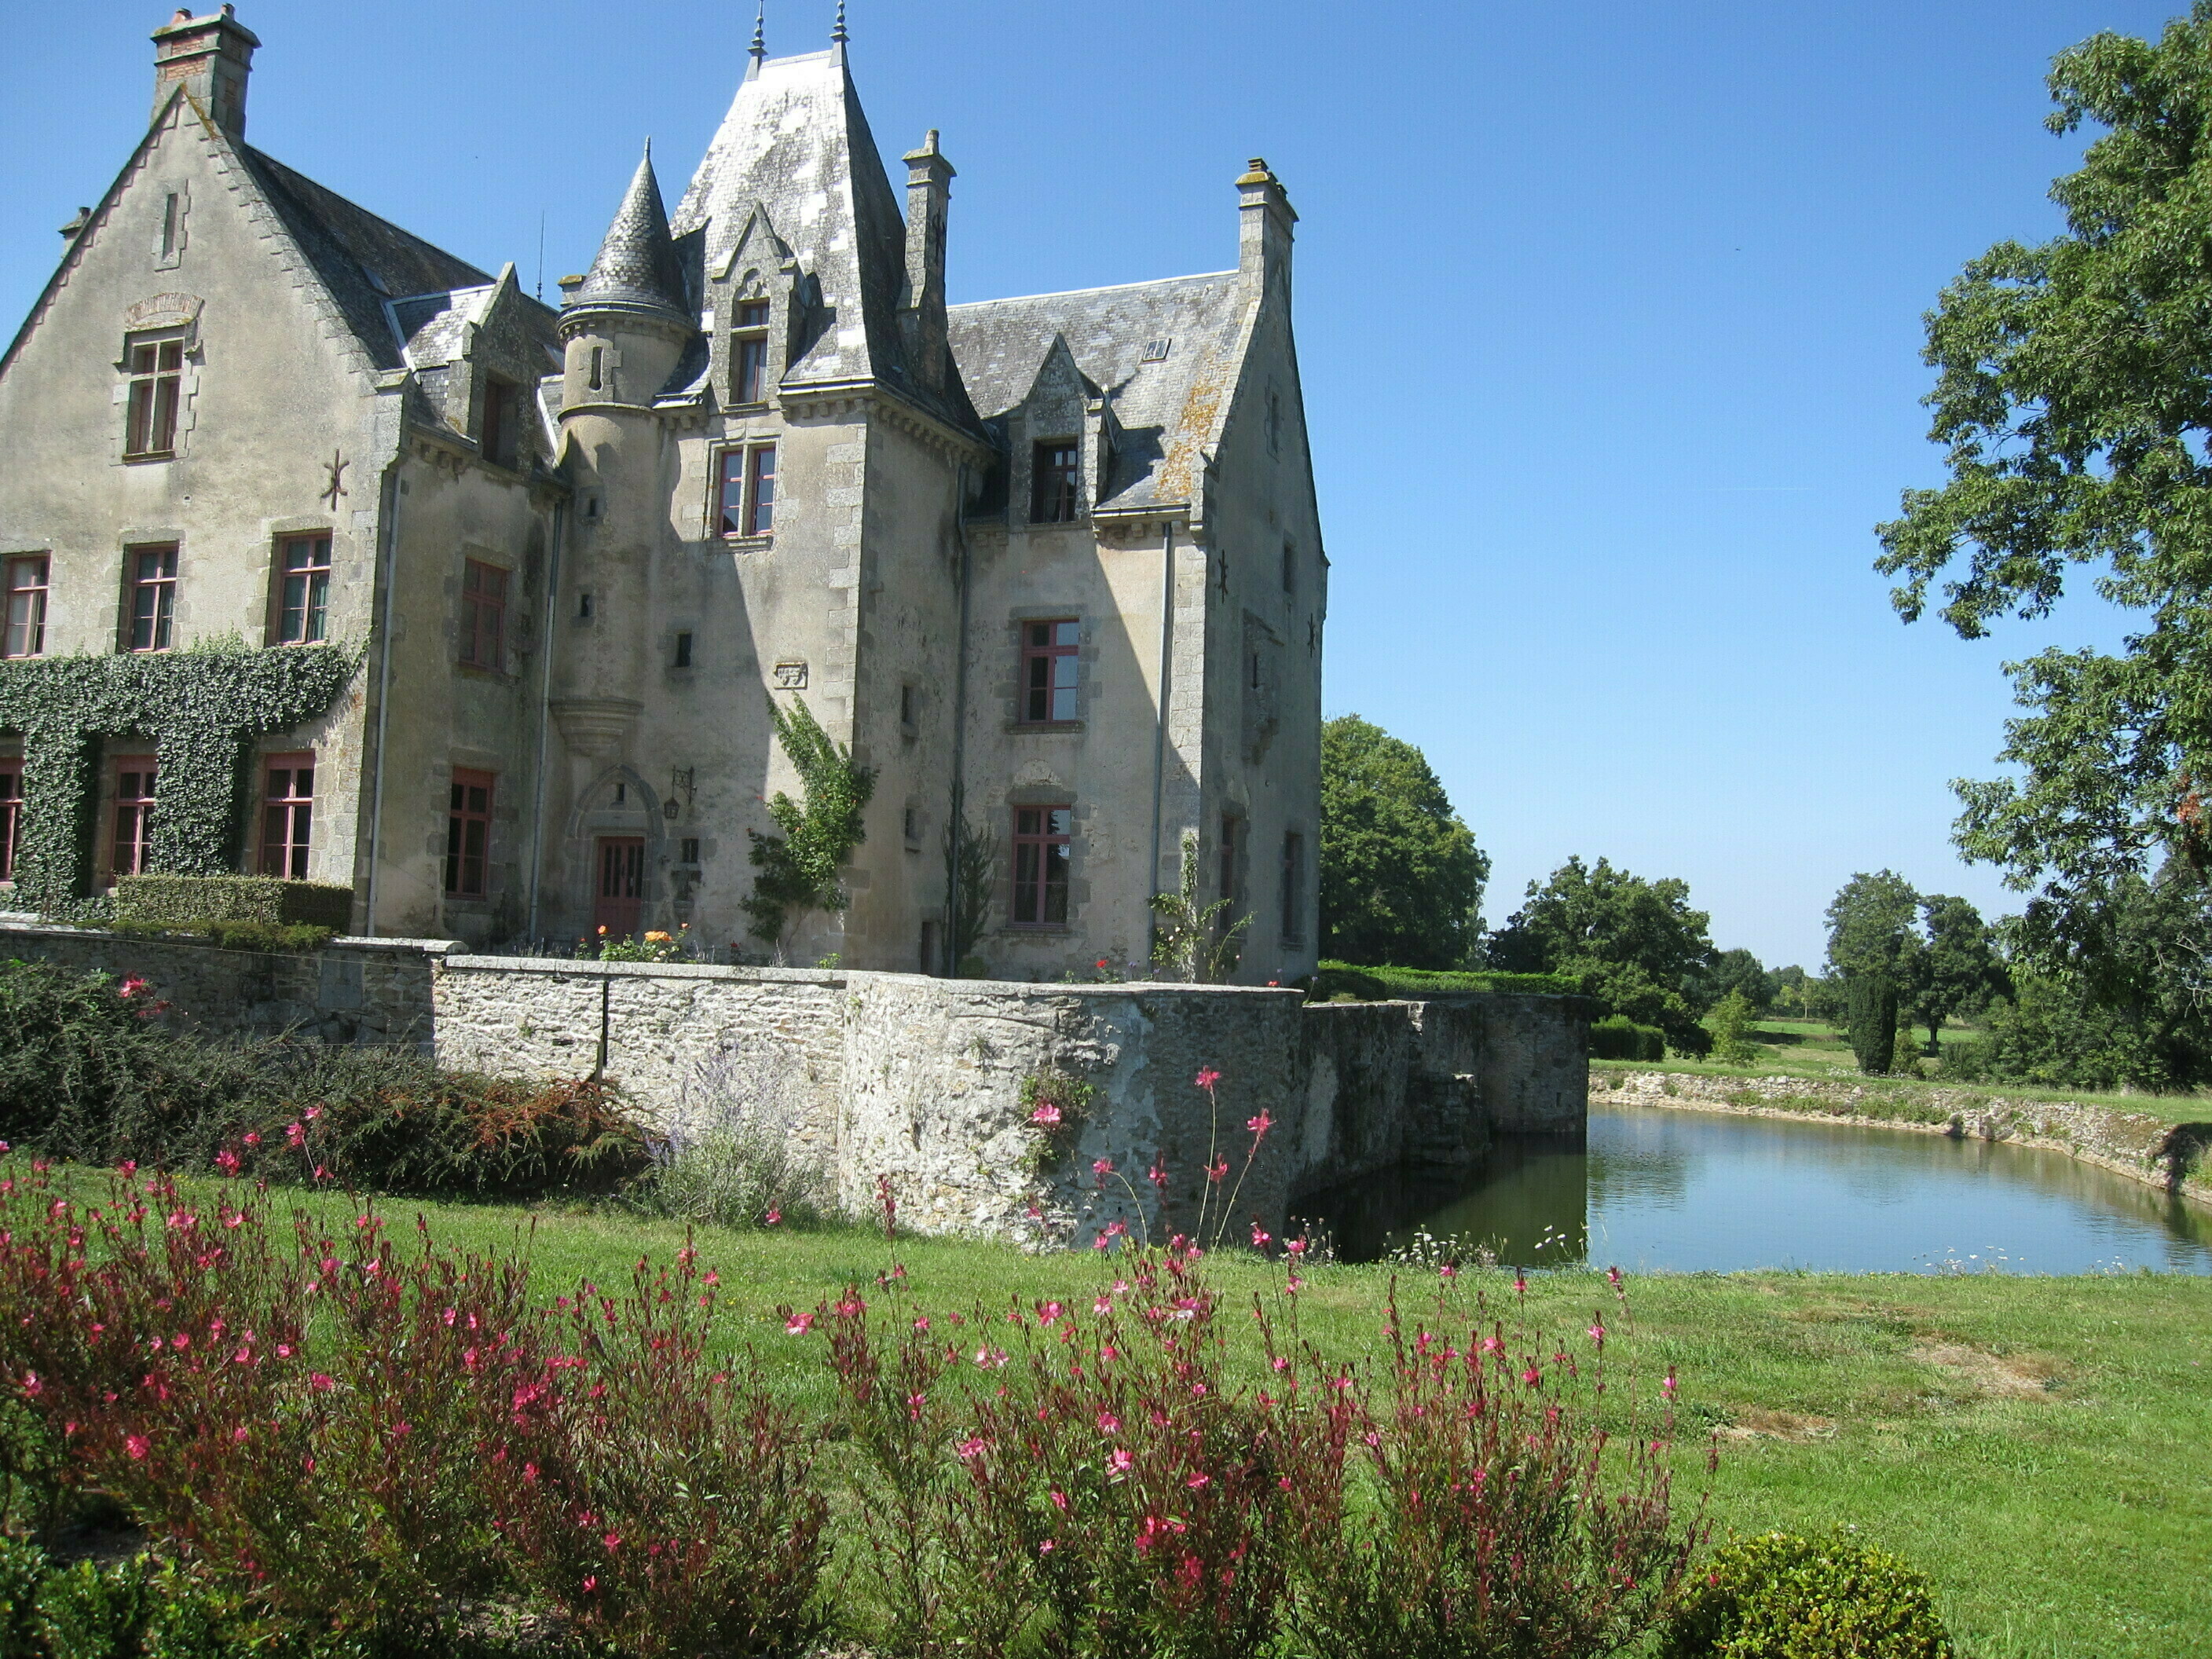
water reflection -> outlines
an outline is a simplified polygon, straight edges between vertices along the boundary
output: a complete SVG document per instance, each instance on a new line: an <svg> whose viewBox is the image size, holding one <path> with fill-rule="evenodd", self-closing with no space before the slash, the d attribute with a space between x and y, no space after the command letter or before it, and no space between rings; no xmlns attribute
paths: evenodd
<svg viewBox="0 0 2212 1659"><path fill-rule="evenodd" d="M1515 1137L1470 1177L1396 1170L1320 1194L1296 1207L1306 1220L1329 1230L1346 1260L1377 1260L1424 1232L1492 1249L1506 1263L1538 1267L1595 1261L1632 1270L1723 1271L1763 1267L1856 1272L1999 1267L2015 1272L2062 1273L2138 1268L2212 1273L2212 1218L2173 1197L2054 1152L1908 1132L1753 1118L1610 1103L1592 1109L1588 1137Z"/></svg>

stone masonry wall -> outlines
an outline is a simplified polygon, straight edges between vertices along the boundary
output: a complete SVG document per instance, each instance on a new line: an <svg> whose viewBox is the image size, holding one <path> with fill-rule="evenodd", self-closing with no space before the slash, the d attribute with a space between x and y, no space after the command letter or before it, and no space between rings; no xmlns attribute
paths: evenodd
<svg viewBox="0 0 2212 1659"><path fill-rule="evenodd" d="M0 923L0 952L148 978L185 1025L212 1031L299 1031L331 1042L405 1042L430 1046L443 1066L514 1075L610 1077L645 1118L680 1146L714 1129L747 1127L786 1137L842 1208L865 1212L887 1177L909 1227L1081 1245L1116 1220L1150 1236L1279 1228L1292 1198L1402 1163L1468 1166L1502 1129L1579 1127L1586 1089L1586 1018L1570 999L1509 997L1309 1006L1296 990L1160 984L1046 985L945 980L908 975L477 957L447 941L336 941L319 953L268 954L43 926ZM1091 1085L1091 1107L1048 1147L1028 1121L1024 1085L1053 1073ZM1195 1085L1201 1071L1219 1073L1211 1091Z"/></svg>

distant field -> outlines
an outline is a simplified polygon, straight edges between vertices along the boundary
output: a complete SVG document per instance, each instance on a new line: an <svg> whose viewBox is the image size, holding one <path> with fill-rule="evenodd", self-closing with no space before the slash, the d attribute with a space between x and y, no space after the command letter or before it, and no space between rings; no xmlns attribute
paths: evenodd
<svg viewBox="0 0 2212 1659"><path fill-rule="evenodd" d="M1857 1065L1842 1033L1822 1022L1771 1019L1755 1022L1750 1034L1759 1053L1749 1066L1734 1066L1672 1057L1662 1062L1592 1061L1593 1066L1609 1069L1656 1070L1717 1076L1776 1075L1833 1080L1858 1079ZM2212 1115L2212 1102L2202 1094L2168 1096L2045 1088L2016 1085L1966 1085L1938 1081L1941 1086L2008 1098L2080 1102L2150 1115L2171 1122L2200 1121ZM1940 1036L1946 1051L1979 1035L1965 1026L1946 1025ZM1889 1086L1914 1086L1901 1079L1887 1079ZM1918 1032L1924 1044L1925 1029Z"/></svg>

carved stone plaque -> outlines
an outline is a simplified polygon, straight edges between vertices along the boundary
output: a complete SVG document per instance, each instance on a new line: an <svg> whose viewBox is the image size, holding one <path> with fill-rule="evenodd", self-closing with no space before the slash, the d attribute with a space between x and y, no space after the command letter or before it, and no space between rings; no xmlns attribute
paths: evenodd
<svg viewBox="0 0 2212 1659"><path fill-rule="evenodd" d="M803 660L787 660L776 663L774 671L775 689L782 690L805 690L808 683L808 664Z"/></svg>

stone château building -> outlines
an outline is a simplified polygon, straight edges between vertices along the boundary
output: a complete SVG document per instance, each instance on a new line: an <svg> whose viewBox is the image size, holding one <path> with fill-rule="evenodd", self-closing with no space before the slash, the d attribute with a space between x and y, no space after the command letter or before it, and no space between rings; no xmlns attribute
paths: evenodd
<svg viewBox="0 0 2212 1659"><path fill-rule="evenodd" d="M1198 860L1198 896L1249 917L1240 979L1302 974L1315 958L1321 658L1327 578L1291 323L1291 208L1263 162L1243 173L1235 269L1116 287L950 307L944 276L951 167L933 132L907 156L903 211L853 89L842 20L828 52L770 59L757 36L733 106L672 215L647 157L587 276L563 280L559 309L334 195L245 142L255 39L225 7L159 29L152 124L106 195L65 228L63 262L0 364L0 555L7 659L340 642L362 656L348 691L317 719L258 737L242 762L234 867L352 885L359 933L497 941L691 925L696 938L749 953L750 830L772 830L766 799L799 786L772 732L771 708L803 704L877 778L842 913L810 912L783 945L800 963L836 951L847 967L951 969L955 817L992 849L988 917L972 951L996 977L1048 979L1147 956L1151 898ZM163 786L161 732L100 730L84 866L94 886L148 864ZM0 818L22 821L22 733L0 732Z"/></svg>

